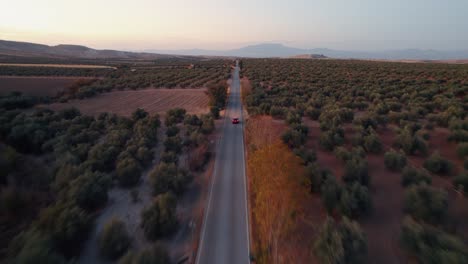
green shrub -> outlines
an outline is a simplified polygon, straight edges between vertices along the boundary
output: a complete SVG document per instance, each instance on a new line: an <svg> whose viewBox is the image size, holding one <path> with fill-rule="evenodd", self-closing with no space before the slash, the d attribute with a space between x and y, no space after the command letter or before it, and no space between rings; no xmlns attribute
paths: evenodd
<svg viewBox="0 0 468 264"><path fill-rule="evenodd" d="M78 207L61 202L47 208L41 212L38 224L39 229L45 233L49 234L60 252L61 252L66 256L72 256L78 252L76 249L81 247L82 243L87 239L89 231L91 230L92 224L91 217Z"/></svg>
<svg viewBox="0 0 468 264"><path fill-rule="evenodd" d="M436 264L443 263L468 263L468 252L467 247L462 240L450 234L444 232L431 226L419 223L414 220L410 217L406 217L403 222L402 229L400 237L400 241L402 248L412 255L416 256L420 263Z"/></svg>
<svg viewBox="0 0 468 264"><path fill-rule="evenodd" d="M29 230L29 231L21 233L13 239L9 245L8 252L12 259L8 262L4 263L32 264L38 263L57 264L63 264L67 263L64 257L56 251L53 247L53 242L49 236L42 233L36 230Z"/></svg>
<svg viewBox="0 0 468 264"><path fill-rule="evenodd" d="M366 160L362 158L358 157L354 157L347 161L346 161L344 174L343 179L346 183L351 184L355 182L357 182L361 184L361 185L368 186L370 185L370 178L368 172L368 164Z"/></svg>
<svg viewBox="0 0 468 264"><path fill-rule="evenodd" d="M342 190L342 188L337 181L333 175L330 175L325 178L323 183L321 185L321 196L324 206L329 214L333 213L334 211L338 206L340 201L340 197Z"/></svg>
<svg viewBox="0 0 468 264"><path fill-rule="evenodd" d="M393 171L399 171L404 168L407 162L407 160L406 156L402 153L397 152L393 150L389 150L391 151L386 152L384 156L384 161L386 168L387 168Z"/></svg>
<svg viewBox="0 0 468 264"><path fill-rule="evenodd" d="M279 119L283 119L285 116L286 110L284 109L285 108L279 107L274 106L270 108L270 110L269 114L274 118Z"/></svg>
<svg viewBox="0 0 468 264"><path fill-rule="evenodd" d="M468 142L462 142L464 143L459 143L457 147L457 153L460 158L464 158L468 156Z"/></svg>
<svg viewBox="0 0 468 264"><path fill-rule="evenodd" d="M101 255L109 259L114 260L121 256L126 252L130 245L130 238L126 228L125 223L117 219L113 219L106 223L98 238L99 242L99 248Z"/></svg>
<svg viewBox="0 0 468 264"><path fill-rule="evenodd" d="M300 157L303 162L304 165L315 162L317 158L316 157L316 153L312 150L308 149L305 147L302 147L295 149L294 152L298 157Z"/></svg>
<svg viewBox="0 0 468 264"><path fill-rule="evenodd" d="M315 193L320 192L321 189L323 184L327 179L329 177L334 177L332 178L336 177L332 175L330 171L320 169L318 165L315 163L311 163L307 165L306 170L307 184L309 185L311 193Z"/></svg>
<svg viewBox="0 0 468 264"><path fill-rule="evenodd" d="M380 139L376 133L372 133L364 137L364 147L367 152L376 154L381 152L382 150L382 144L380 140Z"/></svg>
<svg viewBox="0 0 468 264"><path fill-rule="evenodd" d="M166 135L167 137L171 137L175 136L179 133L180 129L175 125L170 125L172 126L167 127L166 131Z"/></svg>
<svg viewBox="0 0 468 264"><path fill-rule="evenodd" d="M170 234L176 230L178 223L176 216L176 209L177 201L175 196L170 193L167 193L158 195L153 203L147 208L143 210L142 215L142 219L141 226L143 229L145 236L148 240L154 241L159 238Z"/></svg>
<svg viewBox="0 0 468 264"><path fill-rule="evenodd" d="M173 163L167 163L161 162L154 170L150 172L149 176L155 195L171 191L178 195L182 194L185 189L190 181L191 177L189 173L184 169L180 169Z"/></svg>
<svg viewBox="0 0 468 264"><path fill-rule="evenodd" d="M355 218L369 213L372 207L370 194L367 187L363 186L356 182L355 183L343 189L341 193L340 200L340 212L344 215L351 218Z"/></svg>
<svg viewBox="0 0 468 264"><path fill-rule="evenodd" d="M465 194L466 197L468 194L468 174L467 172L463 172L463 173L454 178L453 181L454 188L455 188Z"/></svg>
<svg viewBox="0 0 468 264"><path fill-rule="evenodd" d="M219 119L220 117L220 108L216 106L212 106L211 108L210 106L210 112L214 119Z"/></svg>
<svg viewBox="0 0 468 264"><path fill-rule="evenodd" d="M319 138L319 142L321 146L325 149L329 151L332 151L335 147L340 146L344 144L344 131L340 128L336 129L331 129L327 131L323 131L320 136Z"/></svg>
<svg viewBox="0 0 468 264"><path fill-rule="evenodd" d="M96 209L106 203L108 198L108 190L110 186L110 180L108 176L102 173L97 172L93 173L88 171L84 174L78 177L71 182L70 187L68 193L73 201L83 209L92 210Z"/></svg>
<svg viewBox="0 0 468 264"><path fill-rule="evenodd" d="M118 161L116 168L116 177L118 182L120 186L125 187L131 187L136 185L139 181L143 172L143 170L140 165L135 159L130 157L131 158L126 158Z"/></svg>
<svg viewBox="0 0 468 264"><path fill-rule="evenodd" d="M160 160L161 162L168 163L172 163L176 164L178 161L178 155L176 153L172 152L163 152L161 155Z"/></svg>
<svg viewBox="0 0 468 264"><path fill-rule="evenodd" d="M136 121L142 119L146 118L149 114L144 110L140 108L137 108L132 114L132 119Z"/></svg>
<svg viewBox="0 0 468 264"><path fill-rule="evenodd" d="M422 220L433 224L442 223L445 219L447 215L448 211L448 194L444 190L433 187L423 184L420 185L412 186L408 188L405 192L404 205L404 210L417 220Z"/></svg>
<svg viewBox="0 0 468 264"><path fill-rule="evenodd" d="M182 108L173 108L175 109L171 109L166 112L165 122L166 126L169 126L177 124L183 121L186 114L186 110Z"/></svg>
<svg viewBox="0 0 468 264"><path fill-rule="evenodd" d="M435 151L429 158L425 160L424 165L425 168L429 171L433 173L440 174L450 174L453 166L451 162L442 157L439 153L439 152Z"/></svg>
<svg viewBox="0 0 468 264"><path fill-rule="evenodd" d="M367 238L357 222L351 221L344 217L342 223L337 223L331 218L327 218L327 219L321 228L317 239L314 244L314 250L315 254L322 263L338 264L343 263L353 264L364 263L367 256Z"/></svg>
<svg viewBox="0 0 468 264"><path fill-rule="evenodd" d="M170 260L169 255L166 249L159 244L156 244L151 247L143 250L137 253L130 251L123 257L119 260L118 264L171 264Z"/></svg>
<svg viewBox="0 0 468 264"><path fill-rule="evenodd" d="M432 179L430 175L425 171L414 167L409 165L408 165L403 169L402 174L402 182L401 182L403 186L416 185L423 183L430 185L432 183Z"/></svg>
<svg viewBox="0 0 468 264"><path fill-rule="evenodd" d="M171 151L178 154L182 151L182 139L178 136L175 136L171 137L167 137L165 141L164 142L165 151L171 152L169 151Z"/></svg>
<svg viewBox="0 0 468 264"><path fill-rule="evenodd" d="M282 138L283 142L291 148L297 148L301 146L305 143L306 139L306 138L303 134L296 130L290 129L283 134L281 138Z"/></svg>
<svg viewBox="0 0 468 264"><path fill-rule="evenodd" d="M308 107L305 112L305 115L311 119L314 120L318 120L319 117L321 113L320 109L317 109L312 107Z"/></svg>

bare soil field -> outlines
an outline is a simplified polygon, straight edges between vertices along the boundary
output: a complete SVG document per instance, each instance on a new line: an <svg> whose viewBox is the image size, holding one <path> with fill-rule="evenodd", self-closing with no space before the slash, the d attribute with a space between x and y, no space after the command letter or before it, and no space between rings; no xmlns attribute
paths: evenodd
<svg viewBox="0 0 468 264"><path fill-rule="evenodd" d="M62 91L77 81L81 79L91 79L86 77L31 77L9 76L0 76L0 95L5 95L11 92L15 91L20 92L25 95L34 96L54 96L58 93Z"/></svg>
<svg viewBox="0 0 468 264"><path fill-rule="evenodd" d="M58 68L56 67L63 68L114 68L115 70L115 67L108 66L102 65L94 65L74 64L29 64L11 63L0 63L0 66L6 66L25 67L51 67Z"/></svg>
<svg viewBox="0 0 468 264"><path fill-rule="evenodd" d="M155 113L163 113L170 109L179 107L184 108L190 113L195 114L207 113L209 111L208 106L209 99L205 89L144 89L146 90L128 91L118 91L106 93L87 99L79 100L73 100L66 103L56 103L46 106L54 110L60 110L71 107L76 107L83 113L89 115L96 115L105 112L113 113L124 116L130 116L137 108L141 108L152 114Z"/></svg>

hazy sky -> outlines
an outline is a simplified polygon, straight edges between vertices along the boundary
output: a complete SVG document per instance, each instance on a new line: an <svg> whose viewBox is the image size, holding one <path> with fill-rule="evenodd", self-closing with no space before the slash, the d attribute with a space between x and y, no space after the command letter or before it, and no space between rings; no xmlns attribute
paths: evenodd
<svg viewBox="0 0 468 264"><path fill-rule="evenodd" d="M246 44L273 42L301 48L313 48L324 47L336 49L361 50L375 50L408 48L439 49L468 49L468 0L277 0L110 0L0 0L0 39L25 41L52 44L69 43L86 45L96 48L129 49L173 49L192 48L223 49L236 48Z"/></svg>

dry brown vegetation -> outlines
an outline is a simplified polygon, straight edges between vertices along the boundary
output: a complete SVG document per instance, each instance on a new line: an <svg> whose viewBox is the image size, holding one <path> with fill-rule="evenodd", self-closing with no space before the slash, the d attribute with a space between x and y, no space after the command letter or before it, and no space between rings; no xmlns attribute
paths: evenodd
<svg viewBox="0 0 468 264"><path fill-rule="evenodd" d="M299 223L304 219L304 209L301 204L303 198L307 195L306 190L301 184L304 172L300 159L292 153L288 147L280 141L280 136L286 127L283 122L273 120L269 117L256 117L248 120L246 125L247 161L247 167L249 179L250 201L252 216L252 226L253 248L256 263L302 263L309 260L308 250L311 240L297 240L297 234L304 231Z"/></svg>
<svg viewBox="0 0 468 264"><path fill-rule="evenodd" d="M71 107L76 107L83 113L89 115L96 115L100 113L107 112L113 113L124 116L128 116L139 107L152 114L155 113L163 113L172 108L184 108L190 113L195 113L199 114L208 112L208 97L205 92L205 89L145 89L147 90L127 91L118 91L101 94L92 98L80 100L72 100L66 103L56 103L46 106L54 110L59 110Z"/></svg>

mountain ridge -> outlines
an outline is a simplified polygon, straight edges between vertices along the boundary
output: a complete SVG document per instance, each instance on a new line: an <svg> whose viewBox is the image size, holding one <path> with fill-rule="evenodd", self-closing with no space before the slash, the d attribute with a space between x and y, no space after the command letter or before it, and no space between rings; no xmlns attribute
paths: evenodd
<svg viewBox="0 0 468 264"><path fill-rule="evenodd" d="M236 49L224 50L191 49L177 50L144 50L147 52L156 52L162 54L174 54L199 56L203 55L210 56L225 56L248 57L290 57L307 54L322 54L327 57L331 58L352 59L366 59L411 60L429 60L468 59L468 50L448 51L443 51L431 49L426 50L420 49L402 49L375 51L358 51L336 50L325 48L302 49L300 48L289 47L279 43L264 43L262 44L250 45Z"/></svg>
<svg viewBox="0 0 468 264"><path fill-rule="evenodd" d="M163 54L135 52L112 50L106 49L102 50L94 49L82 45L66 44L62 44L51 46L35 43L14 41L4 40L0 40L0 55L16 56L23 57L39 57L62 58L98 59L155 59L173 57L169 55Z"/></svg>

